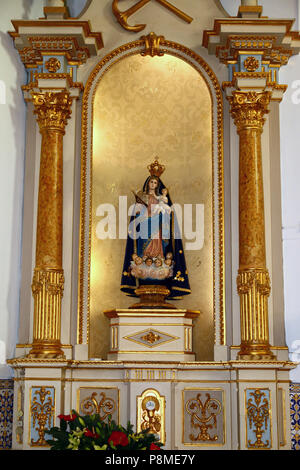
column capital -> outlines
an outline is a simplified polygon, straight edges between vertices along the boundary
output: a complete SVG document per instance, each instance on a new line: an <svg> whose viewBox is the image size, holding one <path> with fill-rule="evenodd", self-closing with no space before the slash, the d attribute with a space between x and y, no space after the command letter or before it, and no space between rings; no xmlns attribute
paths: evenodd
<svg viewBox="0 0 300 470"><path fill-rule="evenodd" d="M68 91L62 91L60 92L31 92L32 100L34 107L34 112L37 116L37 120L41 133L44 130L53 130L64 133L67 122L71 115L72 99Z"/></svg>
<svg viewBox="0 0 300 470"><path fill-rule="evenodd" d="M271 98L271 92L267 91L260 92L248 91L233 91L232 95L227 97L230 104L230 111L235 123L237 127L237 131L239 132L243 129L252 128L258 129L262 131L265 120L264 115L270 112L268 108Z"/></svg>

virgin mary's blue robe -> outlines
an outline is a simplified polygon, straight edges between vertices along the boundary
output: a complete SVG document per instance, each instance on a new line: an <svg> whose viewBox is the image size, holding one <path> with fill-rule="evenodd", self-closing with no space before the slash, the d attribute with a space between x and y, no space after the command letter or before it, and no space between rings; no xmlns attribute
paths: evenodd
<svg viewBox="0 0 300 470"><path fill-rule="evenodd" d="M142 285L161 285L165 286L170 290L170 294L168 298L174 300L191 293L180 231L175 211L169 213L161 213L148 217L146 204L142 209L140 204L139 214L131 215L129 227L130 234L128 234L121 280L121 290L130 296L137 297L134 291L138 287ZM173 273L171 277L160 280L151 278L141 279L131 275L132 255L142 256L145 250L153 238L160 232L161 235L164 258L167 253L172 253L173 265ZM160 195L165 186L159 178L158 192ZM148 186L148 182L151 177L148 177L144 184L143 189L144 193ZM172 203L168 194L168 206L171 207Z"/></svg>

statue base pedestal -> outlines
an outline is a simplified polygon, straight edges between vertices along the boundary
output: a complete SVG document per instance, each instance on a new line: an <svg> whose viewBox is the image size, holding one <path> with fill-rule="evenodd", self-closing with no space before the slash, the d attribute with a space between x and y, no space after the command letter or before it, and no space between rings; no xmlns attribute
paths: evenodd
<svg viewBox="0 0 300 470"><path fill-rule="evenodd" d="M193 319L198 317L201 312L182 309L131 309L116 309L104 312L110 321L110 351L108 354L108 360L117 360L160 361L195 361L195 355L192 348L192 337Z"/></svg>

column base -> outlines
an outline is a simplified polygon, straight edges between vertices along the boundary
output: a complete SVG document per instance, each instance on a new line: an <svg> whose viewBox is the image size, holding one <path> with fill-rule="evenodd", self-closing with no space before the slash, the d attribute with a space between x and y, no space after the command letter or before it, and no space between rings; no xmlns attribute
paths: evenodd
<svg viewBox="0 0 300 470"><path fill-rule="evenodd" d="M276 361L277 357L273 353L270 348L270 345L266 344L255 345L251 344L241 344L239 354L238 352L237 358L238 360L251 361Z"/></svg>
<svg viewBox="0 0 300 470"><path fill-rule="evenodd" d="M65 358L65 354L62 350L62 346L60 342L33 342L32 347L32 349L31 349L26 357L31 358L49 358L54 359L61 358Z"/></svg>

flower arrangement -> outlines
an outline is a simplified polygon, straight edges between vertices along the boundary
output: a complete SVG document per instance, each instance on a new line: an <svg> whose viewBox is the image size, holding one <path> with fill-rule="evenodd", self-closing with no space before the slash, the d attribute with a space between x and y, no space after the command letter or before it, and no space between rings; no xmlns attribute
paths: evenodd
<svg viewBox="0 0 300 470"><path fill-rule="evenodd" d="M72 410L71 415L59 415L60 423L60 427L53 427L47 431L47 435L51 435L54 439L45 439L50 446L51 450L102 450L106 451L149 450L159 450L163 444L158 441L156 436L146 430L139 433L133 433L133 427L129 421L126 428L111 421L110 415L107 422L101 421L99 414L87 415L80 416L76 411Z"/></svg>

